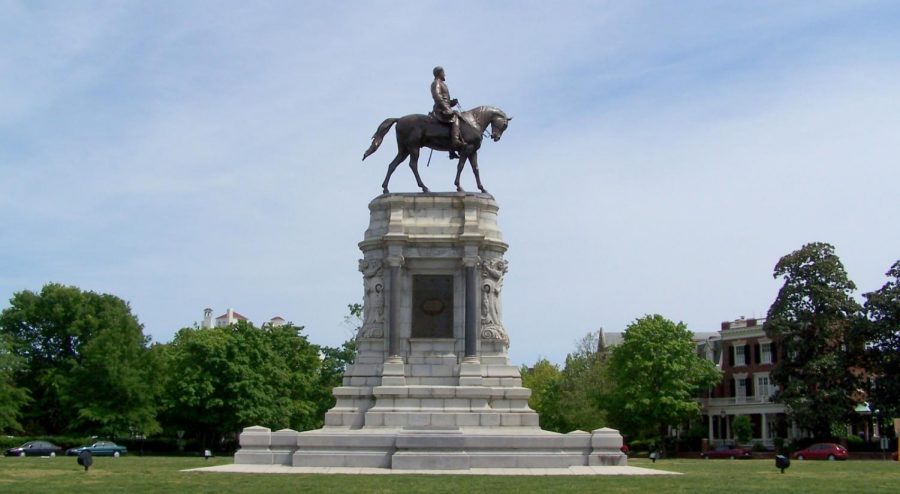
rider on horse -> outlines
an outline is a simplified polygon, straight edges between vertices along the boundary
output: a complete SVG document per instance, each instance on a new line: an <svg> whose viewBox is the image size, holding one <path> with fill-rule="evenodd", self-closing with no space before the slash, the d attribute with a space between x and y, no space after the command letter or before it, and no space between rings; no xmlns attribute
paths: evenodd
<svg viewBox="0 0 900 494"><path fill-rule="evenodd" d="M455 151L464 145L460 138L459 119L457 112L453 111L452 107L457 105L459 101L450 98L448 87L445 83L445 74L444 70L440 65L433 69L434 80L431 85L431 93L434 100L432 115L435 119L441 122L450 124L451 128L450 134L449 155L450 159L455 159L459 157Z"/></svg>

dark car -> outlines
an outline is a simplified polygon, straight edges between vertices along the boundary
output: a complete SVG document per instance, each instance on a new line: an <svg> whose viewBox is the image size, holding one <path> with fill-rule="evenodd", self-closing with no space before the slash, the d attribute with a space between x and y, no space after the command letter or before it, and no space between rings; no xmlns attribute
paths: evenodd
<svg viewBox="0 0 900 494"><path fill-rule="evenodd" d="M76 456L83 451L90 451L93 456L109 456L118 457L127 453L127 448L108 441L99 441L89 446L84 446L76 448L71 448L65 452L67 456Z"/></svg>
<svg viewBox="0 0 900 494"><path fill-rule="evenodd" d="M725 445L721 445L712 450L700 454L703 459L717 459L721 458L728 459L748 459L752 457L751 449L736 447L730 447Z"/></svg>
<svg viewBox="0 0 900 494"><path fill-rule="evenodd" d="M45 456L54 457L58 454L62 454L62 448L46 441L29 441L20 446L8 449L4 452L6 456Z"/></svg>
<svg viewBox="0 0 900 494"><path fill-rule="evenodd" d="M838 444L832 443L816 443L805 449L797 451L793 454L794 458L800 460L811 459L844 460L848 459L849 454L846 448Z"/></svg>

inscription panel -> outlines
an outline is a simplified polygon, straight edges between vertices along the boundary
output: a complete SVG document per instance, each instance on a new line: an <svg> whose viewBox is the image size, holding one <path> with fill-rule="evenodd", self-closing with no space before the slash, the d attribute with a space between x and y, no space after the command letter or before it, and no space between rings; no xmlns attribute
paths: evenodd
<svg viewBox="0 0 900 494"><path fill-rule="evenodd" d="M412 338L453 338L453 275L413 275Z"/></svg>

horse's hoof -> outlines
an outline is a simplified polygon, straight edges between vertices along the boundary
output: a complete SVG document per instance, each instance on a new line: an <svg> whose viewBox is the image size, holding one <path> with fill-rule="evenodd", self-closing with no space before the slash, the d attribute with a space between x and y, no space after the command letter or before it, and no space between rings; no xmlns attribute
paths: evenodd
<svg viewBox="0 0 900 494"><path fill-rule="evenodd" d="M480 188L480 191L485 194L489 194L487 190L483 188Z"/></svg>
<svg viewBox="0 0 900 494"><path fill-rule="evenodd" d="M465 192L465 191L462 187L458 186L457 187L457 192Z"/></svg>
<svg viewBox="0 0 900 494"><path fill-rule="evenodd" d="M388 195L389 191L387 187L383 187L383 193Z"/></svg>
<svg viewBox="0 0 900 494"><path fill-rule="evenodd" d="M428 193L431 191L428 188L423 186L422 189L423 193Z"/></svg>

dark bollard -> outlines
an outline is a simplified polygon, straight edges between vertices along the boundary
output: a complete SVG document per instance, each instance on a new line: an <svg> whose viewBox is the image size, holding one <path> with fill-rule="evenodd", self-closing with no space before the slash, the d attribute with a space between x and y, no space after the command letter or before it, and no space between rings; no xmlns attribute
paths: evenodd
<svg viewBox="0 0 900 494"><path fill-rule="evenodd" d="M77 459L77 463L83 466L86 473L92 464L92 454L89 450L84 450L79 453Z"/></svg>
<svg viewBox="0 0 900 494"><path fill-rule="evenodd" d="M784 473L785 469L790 467L790 459L783 455L776 455L775 460L775 466L780 469L782 474Z"/></svg>

